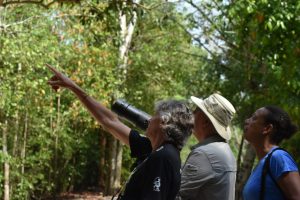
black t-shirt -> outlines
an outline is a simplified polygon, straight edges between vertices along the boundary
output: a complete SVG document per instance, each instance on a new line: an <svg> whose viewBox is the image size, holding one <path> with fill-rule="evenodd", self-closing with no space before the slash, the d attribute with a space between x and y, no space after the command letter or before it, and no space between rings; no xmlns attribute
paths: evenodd
<svg viewBox="0 0 300 200"><path fill-rule="evenodd" d="M180 187L180 170L181 164L180 155L178 149L173 145L169 143L165 143L160 147L156 150L152 152L151 144L148 138L142 136L136 131L132 130L129 137L129 141L131 150L131 157L137 158L138 165L133 171L125 187L125 190L122 195L121 200L174 200L178 191Z"/></svg>

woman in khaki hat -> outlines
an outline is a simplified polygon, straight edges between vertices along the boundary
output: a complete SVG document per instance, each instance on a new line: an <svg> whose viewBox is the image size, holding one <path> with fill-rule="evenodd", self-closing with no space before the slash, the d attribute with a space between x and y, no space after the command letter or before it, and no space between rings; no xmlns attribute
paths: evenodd
<svg viewBox="0 0 300 200"><path fill-rule="evenodd" d="M199 143L193 147L182 169L181 186L177 199L188 200L233 200L235 192L236 168L236 162L233 154L227 142L231 138L231 133L229 125L235 113L235 109L229 101L219 94L213 94L204 100L192 96L191 98L193 102L197 107L194 111L194 134Z"/></svg>

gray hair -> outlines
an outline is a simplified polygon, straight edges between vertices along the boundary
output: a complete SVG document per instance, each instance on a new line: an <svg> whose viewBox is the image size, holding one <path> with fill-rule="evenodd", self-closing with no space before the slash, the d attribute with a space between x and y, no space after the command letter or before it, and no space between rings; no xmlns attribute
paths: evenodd
<svg viewBox="0 0 300 200"><path fill-rule="evenodd" d="M169 100L167 101L163 101L157 102L155 107L155 111L160 117L162 122L161 125L162 132L164 133L166 137L166 141L171 143L175 145L177 149L181 150L185 144L189 136L191 135L193 127L194 121L193 114L191 110L182 102L174 100Z"/></svg>

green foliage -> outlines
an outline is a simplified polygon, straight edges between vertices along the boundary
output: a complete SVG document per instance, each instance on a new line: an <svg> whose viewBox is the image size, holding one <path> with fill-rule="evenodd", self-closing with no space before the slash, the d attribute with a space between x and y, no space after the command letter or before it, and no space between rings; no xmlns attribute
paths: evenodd
<svg viewBox="0 0 300 200"><path fill-rule="evenodd" d="M46 83L50 75L44 65L48 63L67 67L64 71L69 74L73 74L77 82L85 87L91 88L90 93L100 99L104 99L104 104L109 104L109 96L113 90L114 84L114 79L112 67L115 63L109 58L110 50L104 45L98 48L88 48L90 37L84 38L89 30L84 30L77 19L64 17L65 13L55 10L43 11L31 5L8 7L0 16L6 28L1 30L0 44L1 48L0 55L1 93L0 108L1 112L0 119L2 123L5 119L9 121L8 147L11 158L9 162L11 169L10 176L12 192L12 199L23 199L36 198L40 196L67 190L73 187L79 187L87 176L86 165L95 162L84 157L85 153L89 152L89 158L95 158L95 150L91 149L95 140L88 139L92 133L87 131L95 128L95 123L84 109L77 101L73 102L74 97L62 91L55 94ZM88 76L89 82L82 82ZM77 20L77 26L72 26ZM76 35L82 32L82 37ZM0 173L2 179L4 173Z"/></svg>
<svg viewBox="0 0 300 200"><path fill-rule="evenodd" d="M267 1L258 1L251 3L245 1L237 7L233 6L229 9L229 12L236 9L239 10L239 19L232 16L228 16L233 23L227 27L236 32L234 41L237 48L232 48L228 53L228 63L232 70L225 72L228 79L224 85L229 88L235 85L235 91L231 92L235 99L239 104L240 116L244 118L248 114L263 105L272 104L278 105L288 111L297 124L300 124L299 115L300 83L298 79L300 71L298 66L300 62L298 49L300 45L299 34L299 21L294 13L299 13L299 9L298 2L280 1L272 1L272 5ZM294 152L296 152L293 144L300 139L296 137L286 144ZM295 153L299 163L300 154ZM233 58L242 61L239 63L233 61ZM241 94L237 95L237 91L243 95L241 99ZM248 110L247 105L253 110Z"/></svg>
<svg viewBox="0 0 300 200"><path fill-rule="evenodd" d="M195 38L195 42L202 47L208 48L213 65L211 65L209 70L211 77L210 81L214 83L213 88L221 93L233 102L237 110L236 124L242 127L244 120L258 108L270 104L277 105L289 112L296 124L300 124L299 117L300 93L299 70L300 58L299 60L300 32L299 27L300 23L296 13L299 13L299 1L281 1L277 0L271 1L266 0L226 2L219 0L194 3L197 1L187 1L192 8L197 11L187 17L194 23L193 28L202 34L206 41L202 42L199 38ZM300 139L296 136L289 142L285 144L295 152L300 152L293 144ZM300 156L299 153L294 153L299 161ZM216 50L212 47L217 46Z"/></svg>
<svg viewBox="0 0 300 200"><path fill-rule="evenodd" d="M74 97L71 93L61 90L57 94L46 84L51 75L45 67L45 62L57 66L64 72L69 75L92 96L101 101L104 105L109 106L116 93L122 93L129 102L146 111L152 113L154 101L167 98L184 98L190 94L188 90L190 83L195 81L192 77L199 72L198 66L207 66L190 55L196 54L196 49L190 46L191 38L174 22L183 20L181 15L177 13L174 5L157 1L146 2L144 6L158 4L149 10L138 6L138 22L130 50L128 68L125 80L120 90L120 82L117 67L118 61L118 49L120 42L118 19L118 10L122 5L111 2L104 2L86 1L78 5L53 7L47 10L29 4L9 6L0 12L0 89L1 93L0 106L0 122L2 127L5 120L8 120L8 148L9 158L4 158L1 151L0 156L1 162L8 161L10 166L11 199L37 199L43 196L56 196L58 193L74 189L79 190L94 186L99 187L99 173L108 177L107 164L103 169L99 169L100 161L109 149L104 152L100 152L101 147L100 142L105 131L99 129L97 124ZM128 176L132 162L129 156L129 149L124 147L122 176L124 180ZM1 186L3 186L3 170L0 174ZM124 8L124 12L133 12L128 8ZM0 187L1 195L4 188Z"/></svg>
<svg viewBox="0 0 300 200"><path fill-rule="evenodd" d="M61 5L45 10L30 4L8 6L0 11L0 118L1 132L6 120L8 121L8 158L0 153L1 164L6 160L11 166L10 180L12 191L12 199L29 199L55 195L61 192L74 189L79 190L94 186L103 187L99 176L109 176L107 164L100 169L101 161L110 150L107 146L101 146L105 134L71 93L65 91L53 92L46 83L51 75L45 67L45 63L63 67L59 68L69 75L92 96L109 106L113 98L122 96L135 106L152 114L154 101L171 98L185 99L192 95L205 97L217 90L232 101L238 111L235 124L241 125L246 117L259 107L268 104L277 104L289 112L297 124L300 124L299 109L300 81L299 83L300 26L298 16L300 5L297 1L292 2L275 0L225 2L220 0L206 1L187 1L192 8L185 10L194 12L186 16L178 12L176 4L158 1L144 1L135 8L138 14L138 19L130 49L127 72L124 77L120 77L118 52L121 43L118 17L120 9L131 17L133 6L113 1L85 1L78 5ZM123 181L128 176L132 162L128 148L124 146L122 176ZM300 163L299 134L283 145L294 154ZM193 137L182 152L183 159L187 156L191 145L197 142ZM0 192L3 193L3 181L0 181ZM0 180L3 180L3 169L1 169ZM237 142L232 140L232 145L237 146Z"/></svg>
<svg viewBox="0 0 300 200"><path fill-rule="evenodd" d="M190 36L176 23L178 21L183 22L183 16L176 12L172 4L166 4L150 11L145 10L139 18L131 48L128 72L126 79L127 90L125 95L128 100L138 107L143 109L149 113L153 113L154 102L158 100L173 98L185 98L191 93L187 89L191 83L190 83L202 64L201 60L198 60L193 57L195 50L190 44L191 40Z"/></svg>

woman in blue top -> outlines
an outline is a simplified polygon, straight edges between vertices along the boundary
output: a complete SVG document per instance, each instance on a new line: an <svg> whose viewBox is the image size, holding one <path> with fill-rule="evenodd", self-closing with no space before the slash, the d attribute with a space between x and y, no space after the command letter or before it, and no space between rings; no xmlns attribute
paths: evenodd
<svg viewBox="0 0 300 200"><path fill-rule="evenodd" d="M245 120L244 133L245 137L254 148L259 159L259 163L255 168L249 178L243 190L243 200L257 200L261 199L270 200L295 199L300 199L300 180L299 171L294 160L289 153L281 149L278 149L278 145L282 140L290 138L293 134L297 132L297 127L292 123L288 114L281 109L275 106L266 106L257 110L249 119Z"/></svg>

